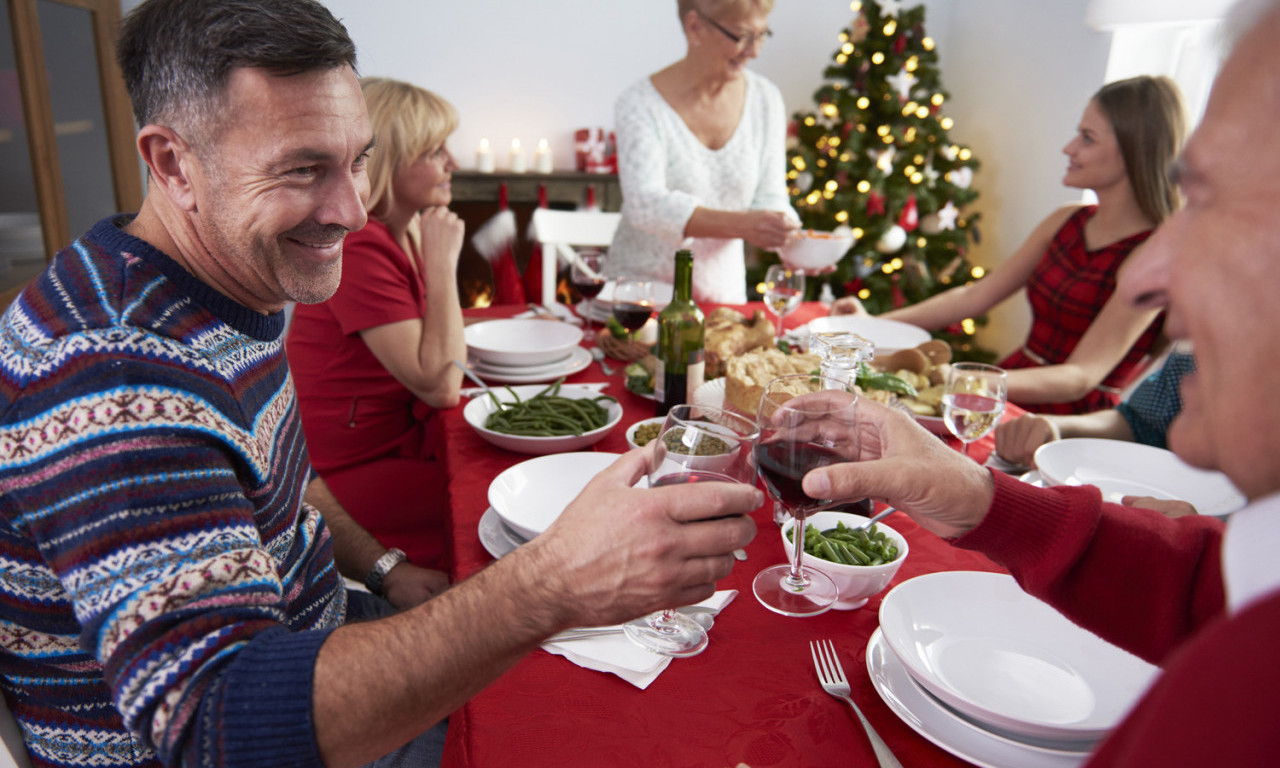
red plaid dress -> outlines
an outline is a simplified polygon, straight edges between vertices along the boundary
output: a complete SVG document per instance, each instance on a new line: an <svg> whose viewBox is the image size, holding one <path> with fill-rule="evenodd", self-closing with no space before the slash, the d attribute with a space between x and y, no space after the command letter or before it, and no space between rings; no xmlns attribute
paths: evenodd
<svg viewBox="0 0 1280 768"><path fill-rule="evenodd" d="M1057 233L1028 282L1027 291L1033 314L1032 326L1026 344L999 364L1002 368L1013 369L1059 364L1066 360L1115 290L1118 270L1128 255L1150 235L1149 231L1136 234L1092 252L1085 249L1084 225L1095 211L1097 206L1085 206L1070 217ZM1113 408L1120 402L1119 394L1144 368L1161 332L1164 318L1163 314L1148 327L1122 360L1104 379L1101 385L1079 400L1067 403L1039 404L1017 403L1028 410L1045 413L1081 413Z"/></svg>

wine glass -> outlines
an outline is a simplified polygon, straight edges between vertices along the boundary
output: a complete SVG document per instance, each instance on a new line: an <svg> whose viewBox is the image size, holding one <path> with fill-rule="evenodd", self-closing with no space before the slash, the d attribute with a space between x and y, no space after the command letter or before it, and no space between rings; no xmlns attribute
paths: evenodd
<svg viewBox="0 0 1280 768"><path fill-rule="evenodd" d="M582 296L584 304L582 314L586 319L587 327L583 338L589 342L596 338L593 321L593 316L596 310L595 298L604 288L606 279L603 273L606 257L605 252L600 250L589 250L576 253L570 269L570 284Z"/></svg>
<svg viewBox="0 0 1280 768"><path fill-rule="evenodd" d="M643 327L652 315L654 310L654 286L652 281L625 276L619 278L614 286L612 306L612 314L629 333L633 339L636 331Z"/></svg>
<svg viewBox="0 0 1280 768"><path fill-rule="evenodd" d="M748 418L720 408L682 404L671 407L657 437L648 476L650 487L709 482L755 483L755 464L753 450L758 435L756 425ZM708 643L706 631L697 622L673 609L666 609L624 624L624 633L637 644L661 654L679 657L691 656L701 652Z"/></svg>
<svg viewBox="0 0 1280 768"><path fill-rule="evenodd" d="M805 289L805 278L802 270L794 270L778 263L769 267L760 286L766 309L777 317L777 337L781 337L783 333L782 323L785 316L797 309L803 300Z"/></svg>
<svg viewBox="0 0 1280 768"><path fill-rule="evenodd" d="M1005 370L992 365L970 362L960 362L951 365L946 379L942 401L944 419L949 431L963 443L963 452L968 457L970 444L982 438L996 426L1004 410L1007 397L1007 376Z"/></svg>
<svg viewBox="0 0 1280 768"><path fill-rule="evenodd" d="M834 581L819 571L802 565L805 520L809 514L829 505L831 500L815 499L805 494L801 485L803 477L811 470L854 459L857 445L854 424L858 399L844 382L814 374L797 374L772 379L763 392L757 414L758 437L755 449L758 471L770 496L793 518L793 547L787 564L772 566L758 573L753 583L754 594L766 608L786 616L806 616L819 614L831 608L839 596Z"/></svg>

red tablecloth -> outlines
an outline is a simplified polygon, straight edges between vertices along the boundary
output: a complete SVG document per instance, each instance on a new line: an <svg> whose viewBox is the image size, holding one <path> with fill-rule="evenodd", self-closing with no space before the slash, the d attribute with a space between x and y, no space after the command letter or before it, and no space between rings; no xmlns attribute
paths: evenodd
<svg viewBox="0 0 1280 768"><path fill-rule="evenodd" d="M816 681L808 641L827 637L834 641L860 707L905 766L968 766L918 735L887 708L871 684L865 665L865 645L878 623L879 595L858 611L834 611L812 618L787 618L764 609L751 594L751 580L760 569L786 559L768 504L754 514L760 533L747 549L749 558L717 586L740 591L738 596L716 619L709 648L697 657L676 660L644 691L613 675L580 668L564 658L537 650L450 717L444 766L645 766L787 766L876 765L872 749L849 706L823 692ZM486 507L489 481L504 469L531 457L499 450L477 436L462 418L460 406L443 414L451 514L451 552L458 578L472 574L492 561L478 539L478 522ZM984 556L951 547L899 512L885 520L908 539L911 551L893 583L931 572L950 570L1001 570ZM625 391L620 370L610 379L594 364L568 381L612 381L606 392L618 398L626 411L622 424L596 446L595 451L626 452L625 425L653 414L653 402ZM817 304L805 306L786 319L788 328L800 325L825 311ZM467 311L470 316L507 317L521 308L500 307ZM974 445L974 457L986 458L990 437Z"/></svg>

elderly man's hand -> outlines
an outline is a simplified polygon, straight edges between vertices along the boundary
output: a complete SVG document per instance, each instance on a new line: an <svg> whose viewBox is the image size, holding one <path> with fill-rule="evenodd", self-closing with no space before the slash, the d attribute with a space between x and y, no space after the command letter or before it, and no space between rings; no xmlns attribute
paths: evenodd
<svg viewBox="0 0 1280 768"><path fill-rule="evenodd" d="M568 626L618 623L655 610L698 602L713 594L716 581L728 575L735 561L733 551L746 545L755 536L755 522L746 515L764 503L763 494L753 486L726 482L689 484L641 490L631 487L643 476L652 457L652 446L629 452L595 477L546 532L524 546L537 561L551 595L563 595L559 603Z"/></svg>
<svg viewBox="0 0 1280 768"><path fill-rule="evenodd" d="M1033 466L1034 453L1040 446L1061 439L1059 428L1052 418L1034 414L1027 414L998 424L995 431L995 450L1000 457L1013 464L1023 466Z"/></svg>
<svg viewBox="0 0 1280 768"><path fill-rule="evenodd" d="M402 562L387 573L383 580L382 591L387 600L398 609L403 610L419 604L435 596L449 587L449 576L441 571L426 569L407 562Z"/></svg>
<svg viewBox="0 0 1280 768"><path fill-rule="evenodd" d="M980 523L989 509L995 489L989 471L951 448L918 425L910 416L863 397L858 406L856 460L810 471L803 480L804 492L812 497L842 500L868 497L882 501L906 513L937 535L949 537L966 533Z"/></svg>

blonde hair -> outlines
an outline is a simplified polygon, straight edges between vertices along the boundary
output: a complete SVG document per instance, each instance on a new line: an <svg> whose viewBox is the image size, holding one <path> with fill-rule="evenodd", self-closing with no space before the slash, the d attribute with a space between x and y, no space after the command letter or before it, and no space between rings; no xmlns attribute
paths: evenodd
<svg viewBox="0 0 1280 768"><path fill-rule="evenodd" d="M377 144L369 159L368 172L371 188L368 206L369 214L383 218L394 204L392 184L395 171L403 165L412 162L425 152L441 146L458 125L458 114L452 104L430 91L411 84L386 78L368 77L360 80Z"/></svg>
<svg viewBox="0 0 1280 768"><path fill-rule="evenodd" d="M1140 209L1155 224L1159 224L1181 206L1181 197L1173 176L1173 170L1185 139L1185 117L1180 91L1175 83L1167 77L1140 76L1105 84L1092 98L1109 122L1115 134L1131 186Z"/></svg>
<svg viewBox="0 0 1280 768"><path fill-rule="evenodd" d="M677 0L678 14L682 24L689 13L693 11L699 12L716 19L741 17L756 12L767 14L771 13L774 7L774 0Z"/></svg>

